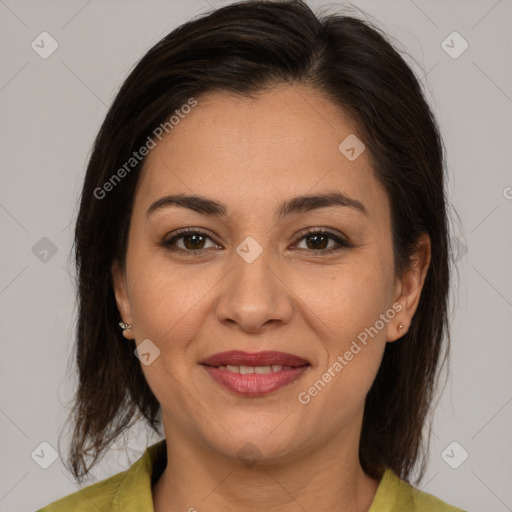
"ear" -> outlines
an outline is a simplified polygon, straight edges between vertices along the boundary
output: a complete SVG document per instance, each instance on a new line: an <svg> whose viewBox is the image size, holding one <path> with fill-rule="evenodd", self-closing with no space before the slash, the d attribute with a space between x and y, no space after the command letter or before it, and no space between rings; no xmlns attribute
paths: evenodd
<svg viewBox="0 0 512 512"><path fill-rule="evenodd" d="M394 342L406 333L410 326L420 300L421 293L430 262L431 258L431 244L429 235L424 233L418 238L415 251L411 258L410 265L404 271L402 276L395 282L394 304L399 303L402 307L388 327L387 338L388 342ZM404 325L400 334L398 327L400 323Z"/></svg>
<svg viewBox="0 0 512 512"><path fill-rule="evenodd" d="M112 264L111 271L115 299L122 321L128 324L132 324L132 315L130 303L127 291L126 279L125 274L118 261L117 260Z"/></svg>

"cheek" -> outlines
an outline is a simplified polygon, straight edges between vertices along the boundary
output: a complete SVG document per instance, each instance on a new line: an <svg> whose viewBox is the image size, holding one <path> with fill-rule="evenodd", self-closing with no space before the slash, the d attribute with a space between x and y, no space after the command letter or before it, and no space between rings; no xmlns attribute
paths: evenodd
<svg viewBox="0 0 512 512"><path fill-rule="evenodd" d="M156 256L142 250L133 257L133 274L128 273L130 295L136 338L141 340L147 338L151 339L163 352L179 350L194 336L204 319L204 309L209 295L219 278L216 273L206 271L206 266L197 265L179 266L173 264L160 254Z"/></svg>
<svg viewBox="0 0 512 512"><path fill-rule="evenodd" d="M327 267L314 269L310 271L298 273L295 278L294 291L310 312L311 320L316 322L329 342L329 349L343 349L347 341L354 338L366 328L374 325L380 314L384 313L389 306L389 299L392 289L392 266L377 255L373 257L358 257L348 258L343 264Z"/></svg>
<svg viewBox="0 0 512 512"><path fill-rule="evenodd" d="M334 267L327 273L323 270L315 273L303 273L298 282L298 295L303 298L313 330L320 339L323 354L316 369L307 381L312 399L319 405L336 407L347 412L361 406L378 370L386 344L386 334L389 323L394 315L394 310L390 310L389 299L393 283L391 258L384 259L376 252L374 256L348 259L345 264Z"/></svg>
<svg viewBox="0 0 512 512"><path fill-rule="evenodd" d="M198 337L205 321L209 294L220 277L201 269L196 265L179 267L154 256L140 253L133 260L133 274L128 274L135 336L138 345L144 340L149 339L160 351L158 357L149 365L141 364L142 371L149 386L160 403L167 410L185 410L189 407L190 395L185 390L190 388L190 373L196 364L191 358L194 352L188 349Z"/></svg>

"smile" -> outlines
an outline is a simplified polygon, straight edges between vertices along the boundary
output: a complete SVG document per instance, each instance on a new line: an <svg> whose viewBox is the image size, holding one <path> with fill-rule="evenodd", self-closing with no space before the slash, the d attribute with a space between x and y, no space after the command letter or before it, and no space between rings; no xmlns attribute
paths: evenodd
<svg viewBox="0 0 512 512"><path fill-rule="evenodd" d="M200 363L216 383L239 395L252 396L261 396L278 390L298 380L311 366L307 360L296 355L288 353L275 351L264 351L253 353L237 350L233 350L214 354L204 359Z"/></svg>

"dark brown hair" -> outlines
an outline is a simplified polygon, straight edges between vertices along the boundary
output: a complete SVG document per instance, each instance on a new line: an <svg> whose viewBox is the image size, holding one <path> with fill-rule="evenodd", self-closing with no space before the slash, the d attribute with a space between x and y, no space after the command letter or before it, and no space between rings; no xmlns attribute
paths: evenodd
<svg viewBox="0 0 512 512"><path fill-rule="evenodd" d="M423 428L435 395L443 351L446 359L448 342L449 253L444 178L444 149L437 124L415 75L402 56L372 22L340 13L316 16L303 1L286 1L250 1L235 3L200 16L173 30L145 54L125 80L106 116L94 144L84 182L74 241L78 284L78 314L76 356L79 380L72 411L73 433L68 463L71 472L80 482L106 449L129 427L134 418L142 417L158 434L160 405L145 380L139 361L133 354L135 345L122 337L118 324L120 320L113 291L111 267L115 260L124 265L132 203L143 159L101 199L97 193L170 115L191 99L213 90L226 91L250 97L278 85L302 83L324 95L348 114L370 154L376 176L384 184L390 203L396 275L406 269L420 233L429 234L433 253L419 304L407 334L398 342L387 344L380 368L366 399L359 451L362 467L372 478L380 478L387 467L406 480L421 460L418 482L424 472L426 455ZM88 467L86 457L93 459Z"/></svg>

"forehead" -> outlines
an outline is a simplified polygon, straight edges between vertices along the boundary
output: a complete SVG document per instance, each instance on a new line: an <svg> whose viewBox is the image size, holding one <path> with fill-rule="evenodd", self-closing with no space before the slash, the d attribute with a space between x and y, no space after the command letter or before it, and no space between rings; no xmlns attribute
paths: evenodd
<svg viewBox="0 0 512 512"><path fill-rule="evenodd" d="M363 202L372 216L378 214L379 202L387 202L383 188L375 177L366 148L355 160L349 160L339 147L344 140L357 142L354 124L345 113L316 90L303 85L285 85L249 98L222 91L211 92L196 98L197 104L148 154L137 186L136 207L147 207L153 201L166 194L179 193L204 195L233 206L233 210L241 211L249 206L263 208L290 196L336 189Z"/></svg>

